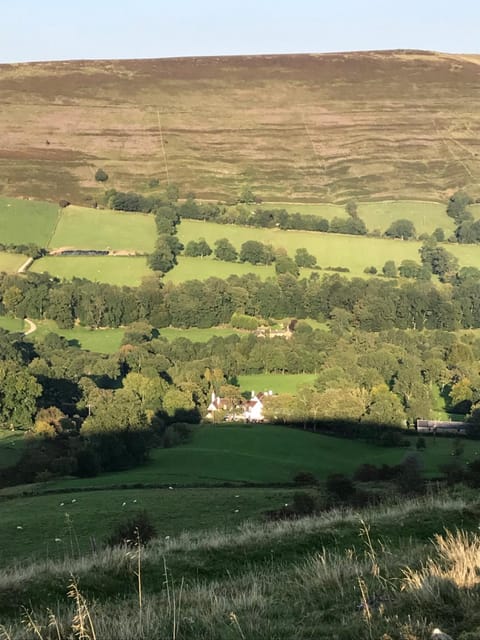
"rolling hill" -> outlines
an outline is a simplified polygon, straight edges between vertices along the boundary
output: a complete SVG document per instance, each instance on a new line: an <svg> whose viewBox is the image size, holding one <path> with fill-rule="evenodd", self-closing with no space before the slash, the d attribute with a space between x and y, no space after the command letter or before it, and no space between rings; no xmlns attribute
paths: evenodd
<svg viewBox="0 0 480 640"><path fill-rule="evenodd" d="M3 102L0 117L0 193L83 202L86 196L100 197L105 187L146 191L150 179L174 182L204 198L235 198L243 186L250 185L264 200L343 202L352 196L360 200L411 199L442 200L457 188L466 188L476 197L480 196L480 114L477 107L480 96L480 57L399 50L315 55L254 56L166 59L162 60L49 62L0 66L0 93ZM99 166L111 176L108 182L100 186L93 178Z"/></svg>

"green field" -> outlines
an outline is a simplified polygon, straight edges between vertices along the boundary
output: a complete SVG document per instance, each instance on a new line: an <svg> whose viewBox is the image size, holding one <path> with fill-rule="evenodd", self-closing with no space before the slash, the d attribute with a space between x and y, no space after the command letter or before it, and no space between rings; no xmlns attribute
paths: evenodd
<svg viewBox="0 0 480 640"><path fill-rule="evenodd" d="M75 206L70 206L63 209L53 236L49 244L50 248L71 247L82 249L109 250L122 250L149 253L154 249L156 237L155 221L153 215L141 213L127 213L108 210L100 210Z"/></svg>
<svg viewBox="0 0 480 640"><path fill-rule="evenodd" d="M0 556L0 566L11 563L13 557L17 560L28 558L44 559L76 555L89 551L92 536L100 547L111 532L115 523L141 510L146 510L152 518L160 538L177 535L186 530L232 529L246 519L260 518L263 511L280 507L292 497L293 489L250 488L246 489L235 488L181 489L170 490L166 489L124 489L22 497L0 501L0 548L9 552Z"/></svg>
<svg viewBox="0 0 480 640"><path fill-rule="evenodd" d="M444 229L446 239L455 231L455 225L454 220L446 215L446 203L442 203L415 201L386 201L382 202L358 203L358 213L364 221L369 231L378 229L383 233L393 221L400 219L407 219L414 223L417 236L425 233L430 234L438 227Z"/></svg>
<svg viewBox="0 0 480 640"><path fill-rule="evenodd" d="M213 337L227 337L231 335L241 333L233 328L224 327L200 328L193 327L188 329L183 329L171 327L159 329L160 336L170 341L179 338L186 338L193 342L206 342Z"/></svg>
<svg viewBox="0 0 480 640"><path fill-rule="evenodd" d="M37 330L28 337L34 340L42 340L49 333L55 333L64 337L75 345L78 344L80 348L101 353L114 353L119 350L125 330L124 328L108 328L92 329L88 327L76 326L72 329L61 329L53 320L36 321L37 326Z"/></svg>
<svg viewBox="0 0 480 640"><path fill-rule="evenodd" d="M21 254L2 252L0 252L0 272L12 273L17 272L19 268L23 265L28 258L25 255Z"/></svg>
<svg viewBox="0 0 480 640"><path fill-rule="evenodd" d="M101 353L114 353L118 351L121 345L125 331L125 327L94 329L78 325L71 329L62 329L52 320L36 320L37 330L30 335L32 340L42 340L49 333L57 333L81 348L90 351L95 351ZM213 337L227 337L234 334L242 334L237 329L222 327L184 329L172 327L163 328L159 330L159 336L170 341L180 338L186 338L194 342L206 342ZM26 328L23 319L13 318L9 316L0 316L0 327L11 332L23 332Z"/></svg>
<svg viewBox="0 0 480 640"><path fill-rule="evenodd" d="M207 425L196 428L192 443L172 449L158 449L153 451L151 461L146 465L128 472L104 474L88 480L70 479L54 481L46 486L52 488L108 487L140 483L153 484L190 484L215 485L224 482L252 482L266 484L292 481L293 476L300 471L309 471L322 478L334 472L351 474L361 463L386 464L398 464L406 453L406 448L391 448L379 447L355 440L341 439L284 427L267 425L235 426L224 423L216 426ZM453 440L439 438L435 441L428 438L427 450L423 453L426 473L431 475L439 472L438 465L450 460ZM466 459L473 457L480 447L475 441L465 440Z"/></svg>
<svg viewBox="0 0 480 640"><path fill-rule="evenodd" d="M1 243L22 244L34 243L45 248L48 244L57 220L59 208L55 204L39 201L0 197L0 239Z"/></svg>
<svg viewBox="0 0 480 640"><path fill-rule="evenodd" d="M418 235L425 233L431 234L437 227L444 228L446 238L454 232L455 226L453 219L446 215L446 203L405 200L396 200L394 201L364 202L357 202L358 214L364 221L369 231L377 229L383 233L393 221L400 219L408 219L412 221ZM330 220L334 217L348 217L344 206L326 203L281 203L264 203L259 207L265 209L271 208L284 209L290 213L298 213L319 216ZM476 216L475 206L470 209Z"/></svg>
<svg viewBox="0 0 480 640"><path fill-rule="evenodd" d="M420 261L418 252L422 243L418 241L408 241L315 232L272 229L260 229L230 225L225 225L189 220L184 220L180 227L179 236L184 243L202 236L212 245L217 239L227 237L238 250L243 242L254 239L271 245L275 248L285 248L292 258L298 248L303 247L317 257L318 266L326 267L347 266L351 275L365 277L364 268L373 265L380 271L387 260L393 260L399 265L402 260L409 259ZM447 249L458 258L461 266L475 266L480 268L480 246L449 244ZM190 258L198 264L197 270L203 271L209 260L214 265L224 264L209 258L200 259ZM170 277L175 277L175 268ZM235 267L236 263L225 263Z"/></svg>
<svg viewBox="0 0 480 640"><path fill-rule="evenodd" d="M194 258L179 256L178 261L178 265L171 271L166 274L165 280L177 284L185 281L197 279L204 280L210 277L215 277L225 279L232 275L244 275L252 273L263 279L274 276L275 272L273 265L267 266L255 266L249 263L233 263L216 260L212 257ZM186 226L188 227L192 221L183 221L181 227ZM185 242L182 230L179 235L183 242ZM255 231L251 230L251 236L247 239L253 239ZM207 241L213 245L213 243L208 236ZM192 233L189 228L186 233ZM225 228L225 232L229 231Z"/></svg>
<svg viewBox="0 0 480 640"><path fill-rule="evenodd" d="M4 490L5 501L0 499L0 548L9 550L9 557L25 558L33 556L40 558L70 555L87 550L92 535L100 544L115 522L140 509L146 509L156 524L160 537L176 535L182 531L214 528L231 529L246 519L258 519L264 510L277 508L291 500L294 488L270 488L271 483L290 483L298 471L310 471L322 480L331 472L352 473L361 463L398 464L409 449L379 447L362 442L336 438L284 427L267 425L245 426L197 426L191 443L177 448L153 450L150 463L136 469L85 479L61 479L31 486L31 490L38 495L24 493L28 487ZM427 475L437 474L439 465L451 459L452 439L427 438L427 450L421 453ZM477 454L478 442L465 440L465 458L472 459ZM232 488L218 487L225 482L240 483L256 482L267 486L255 488L237 486ZM181 484L198 486L181 488Z"/></svg>
<svg viewBox="0 0 480 640"><path fill-rule="evenodd" d="M0 316L0 328L4 329L8 331L17 333L25 331L25 324L23 319L15 318L8 316Z"/></svg>
<svg viewBox="0 0 480 640"><path fill-rule="evenodd" d="M47 256L34 262L30 270L36 272L46 272L61 279L70 280L74 277L83 278L94 281L118 285L138 286L141 282L142 278L152 273L148 267L146 257L125 257L109 256L73 257Z"/></svg>
<svg viewBox="0 0 480 640"><path fill-rule="evenodd" d="M312 384L317 376L316 374L275 374L262 374L238 375L238 381L242 392L254 390L256 392L271 390L276 394L289 393L296 393L299 386Z"/></svg>
<svg viewBox="0 0 480 640"><path fill-rule="evenodd" d="M404 259L419 260L418 250L422 244L415 241L406 242L399 240L394 240L304 231L285 231L277 229L260 229L188 220L184 220L179 229L179 236L184 244L201 236L212 246L217 239L227 237L238 250L245 241L254 239L272 245L276 248L285 248L289 255L293 257L297 249L303 247L316 256L318 265L324 268L329 267L345 266L349 268L352 275L363 276L365 267L372 265L380 270L386 261L392 259L399 263ZM218 269L222 270L224 264L235 270L237 264L223 263L208 259L214 265L218 265ZM201 261L196 259L197 271L203 271L208 263L205 258ZM175 278L175 268L169 277ZM478 262L480 265L480 251L478 251ZM250 264L248 270L253 271ZM239 265L243 269L245 265Z"/></svg>
<svg viewBox="0 0 480 640"><path fill-rule="evenodd" d="M0 429L0 468L14 465L19 459L24 446L23 433L21 432L13 432L8 430Z"/></svg>

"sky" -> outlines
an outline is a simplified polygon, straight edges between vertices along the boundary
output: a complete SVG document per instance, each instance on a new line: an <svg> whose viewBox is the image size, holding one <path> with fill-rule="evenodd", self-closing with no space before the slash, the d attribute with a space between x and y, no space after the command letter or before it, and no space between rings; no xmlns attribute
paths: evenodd
<svg viewBox="0 0 480 640"><path fill-rule="evenodd" d="M420 49L459 53L480 53L480 2L476 0L73 0L0 0L1 14L0 63L45 60L139 58L277 53L314 53L379 49Z"/></svg>

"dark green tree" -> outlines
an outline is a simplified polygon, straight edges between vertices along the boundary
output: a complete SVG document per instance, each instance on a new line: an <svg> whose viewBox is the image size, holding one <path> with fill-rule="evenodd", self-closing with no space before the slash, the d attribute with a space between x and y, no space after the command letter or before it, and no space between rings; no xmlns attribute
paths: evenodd
<svg viewBox="0 0 480 640"><path fill-rule="evenodd" d="M398 277L397 276L397 269L394 261L393 260L389 260L387 261L386 261L382 269L383 274L387 277L392 278Z"/></svg>
<svg viewBox="0 0 480 640"><path fill-rule="evenodd" d="M400 219L391 223L391 224L385 232L385 236L395 238L407 239L414 238L416 235L414 224L408 219Z"/></svg>
<svg viewBox="0 0 480 640"><path fill-rule="evenodd" d="M242 244L239 256L240 262L249 262L254 265L259 264L264 264L266 265L271 264L274 259L273 251L271 247L255 240L249 240Z"/></svg>
<svg viewBox="0 0 480 640"><path fill-rule="evenodd" d="M204 238L201 238L197 241L191 241L186 245L185 250L185 256L192 257L201 257L208 256L212 254L212 250Z"/></svg>
<svg viewBox="0 0 480 640"><path fill-rule="evenodd" d="M458 259L442 247L438 246L436 241L434 238L430 238L425 241L419 251L421 259L423 265L429 268L433 274L437 275L443 279L448 276L453 275L458 269Z"/></svg>
<svg viewBox="0 0 480 640"><path fill-rule="evenodd" d="M95 180L98 182L105 182L107 181L109 177L108 175L103 169L99 168L97 170L95 174Z"/></svg>
<svg viewBox="0 0 480 640"><path fill-rule="evenodd" d="M227 238L221 238L215 242L214 256L219 260L230 262L235 262L238 258L238 253L235 248Z"/></svg>
<svg viewBox="0 0 480 640"><path fill-rule="evenodd" d="M317 263L317 258L313 255L308 252L306 248L298 248L295 255L295 262L298 267L305 268L314 268Z"/></svg>
<svg viewBox="0 0 480 640"><path fill-rule="evenodd" d="M464 221L472 218L472 214L468 211L467 207L473 203L473 199L465 191L458 191L450 197L447 207L447 215L455 220L456 223L459 224Z"/></svg>

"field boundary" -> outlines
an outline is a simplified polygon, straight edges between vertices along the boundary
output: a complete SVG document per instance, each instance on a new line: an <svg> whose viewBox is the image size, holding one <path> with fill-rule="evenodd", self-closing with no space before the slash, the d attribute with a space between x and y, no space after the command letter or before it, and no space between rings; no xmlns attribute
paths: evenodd
<svg viewBox="0 0 480 640"><path fill-rule="evenodd" d="M60 206L57 213L57 217L48 241L47 243L47 247L50 248L51 244L56 232L59 222L63 215L63 211L61 207Z"/></svg>

